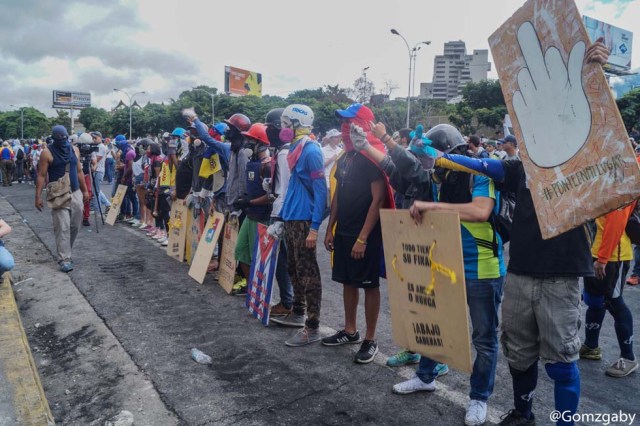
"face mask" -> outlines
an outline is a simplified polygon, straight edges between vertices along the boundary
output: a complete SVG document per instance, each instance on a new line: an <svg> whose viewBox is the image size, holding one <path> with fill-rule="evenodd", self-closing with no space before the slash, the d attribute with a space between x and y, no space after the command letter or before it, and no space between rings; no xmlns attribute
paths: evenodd
<svg viewBox="0 0 640 426"><path fill-rule="evenodd" d="M289 128L284 128L280 130L279 135L280 140L284 143L291 143L294 137L294 133L293 129Z"/></svg>
<svg viewBox="0 0 640 426"><path fill-rule="evenodd" d="M203 142L199 139L196 139L193 143L195 147L197 147L201 145L202 143Z"/></svg>

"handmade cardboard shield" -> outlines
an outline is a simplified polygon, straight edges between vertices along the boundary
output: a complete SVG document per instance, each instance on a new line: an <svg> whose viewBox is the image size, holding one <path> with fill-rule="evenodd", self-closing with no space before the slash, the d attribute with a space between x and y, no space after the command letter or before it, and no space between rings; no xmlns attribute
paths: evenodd
<svg viewBox="0 0 640 426"><path fill-rule="evenodd" d="M600 65L586 62L585 53L590 44L586 30L573 0L554 1L542 0L529 0L488 39L524 166L543 238L548 239L631 202L640 195L640 172L622 120Z"/></svg>
<svg viewBox="0 0 640 426"><path fill-rule="evenodd" d="M248 284L245 305L253 316L261 321L264 326L268 326L269 322L271 298L276 265L280 247L279 240L268 234L266 225L258 223L258 229Z"/></svg>
<svg viewBox="0 0 640 426"><path fill-rule="evenodd" d="M380 216L381 221L394 342L399 346L429 357L456 369L470 373L472 368L468 316L460 226L458 215L454 213L424 213L422 225L416 226L408 211L383 209Z"/></svg>
<svg viewBox="0 0 640 426"><path fill-rule="evenodd" d="M202 234L189 271L189 275L199 283L202 284L206 275L208 267L224 225L224 214L217 212L208 217L204 230Z"/></svg>
<svg viewBox="0 0 640 426"><path fill-rule="evenodd" d="M187 264L191 265L197 249L205 224L205 217L204 212L201 208L197 217L193 218L193 207L189 207L188 211L188 215L186 239L185 256Z"/></svg>
<svg viewBox="0 0 640 426"><path fill-rule="evenodd" d="M180 262L184 262L185 250L185 244L186 238L188 207L180 200L173 203L170 214L168 239L167 254Z"/></svg>
<svg viewBox="0 0 640 426"><path fill-rule="evenodd" d="M223 235L221 255L221 260L219 268L218 282L227 293L231 293L235 278L236 265L235 254L235 248L237 240L239 228L239 223L236 216L232 216L226 224L224 230Z"/></svg>
<svg viewBox="0 0 640 426"><path fill-rule="evenodd" d="M113 226L115 224L118 214L119 216L121 206L127 190L127 185L119 185L117 189L116 193L112 199L111 206L107 215L106 222L109 225Z"/></svg>

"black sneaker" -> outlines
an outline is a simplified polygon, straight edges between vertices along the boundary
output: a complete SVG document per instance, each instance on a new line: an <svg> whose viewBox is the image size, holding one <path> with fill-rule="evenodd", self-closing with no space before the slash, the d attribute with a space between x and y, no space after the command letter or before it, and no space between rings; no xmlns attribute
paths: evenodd
<svg viewBox="0 0 640 426"><path fill-rule="evenodd" d="M347 344L351 344L360 343L361 341L359 333L357 330L352 334L347 333L344 329L331 336L322 339L322 344L326 346L337 346Z"/></svg>
<svg viewBox="0 0 640 426"><path fill-rule="evenodd" d="M89 221L88 219L84 219L82 223L82 225L87 227L90 226L91 226Z"/></svg>
<svg viewBox="0 0 640 426"><path fill-rule="evenodd" d="M376 341L370 340L364 340L359 351L355 354L354 362L364 364L372 362L374 360L375 356L378 352L378 347Z"/></svg>
<svg viewBox="0 0 640 426"><path fill-rule="evenodd" d="M524 418L520 412L514 409L512 409L500 418L502 421L498 424L504 426L535 426L535 417L531 413L531 419Z"/></svg>

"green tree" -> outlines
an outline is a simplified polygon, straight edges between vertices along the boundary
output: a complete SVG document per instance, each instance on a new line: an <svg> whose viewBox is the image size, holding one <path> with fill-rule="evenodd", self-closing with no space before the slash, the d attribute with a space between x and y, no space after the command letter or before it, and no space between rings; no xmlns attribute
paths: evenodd
<svg viewBox="0 0 640 426"><path fill-rule="evenodd" d="M70 116L68 111L64 109L56 109L56 116L49 118L49 126L50 128L56 125L61 125L65 127L69 133L71 133L70 124Z"/></svg>
<svg viewBox="0 0 640 426"><path fill-rule="evenodd" d="M505 107L504 97L500 85L499 80L483 80L476 83L472 82L468 83L462 90L463 99L471 109L489 108L500 107Z"/></svg>
<svg viewBox="0 0 640 426"><path fill-rule="evenodd" d="M637 88L628 92L622 97L616 101L621 115L627 131L631 131L632 127L640 127L640 88Z"/></svg>
<svg viewBox="0 0 640 426"><path fill-rule="evenodd" d="M99 131L104 134L108 133L110 129L110 113L102 109L93 107L89 107L81 110L78 119L88 131Z"/></svg>
<svg viewBox="0 0 640 426"><path fill-rule="evenodd" d="M449 115L448 116L450 122L456 127L464 134L471 134L475 133L476 129L473 125L474 110L470 107L464 102L459 103L451 106Z"/></svg>

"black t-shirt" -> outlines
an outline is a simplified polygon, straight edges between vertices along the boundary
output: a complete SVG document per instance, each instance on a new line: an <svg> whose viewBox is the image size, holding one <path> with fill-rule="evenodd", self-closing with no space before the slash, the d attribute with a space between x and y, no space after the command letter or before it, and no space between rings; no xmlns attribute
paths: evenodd
<svg viewBox="0 0 640 426"><path fill-rule="evenodd" d="M504 183L500 184L501 189L516 193L516 203L510 237L509 260L508 271L516 274L537 277L577 277L594 276L593 266L588 233L584 226L573 229L551 239L543 240L530 191L526 186L526 175L521 162L517 160L502 161L505 172Z"/></svg>
<svg viewBox="0 0 640 426"><path fill-rule="evenodd" d="M335 176L337 183L337 197L338 205L336 234L351 237L358 237L364 225L368 211L373 200L370 183L383 178L382 171L368 159L359 153L352 151L345 154L338 159ZM381 239L381 231L379 220L368 238L368 243L379 243Z"/></svg>

